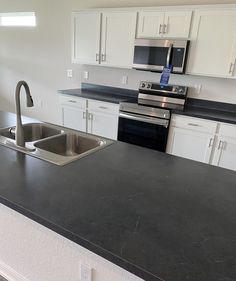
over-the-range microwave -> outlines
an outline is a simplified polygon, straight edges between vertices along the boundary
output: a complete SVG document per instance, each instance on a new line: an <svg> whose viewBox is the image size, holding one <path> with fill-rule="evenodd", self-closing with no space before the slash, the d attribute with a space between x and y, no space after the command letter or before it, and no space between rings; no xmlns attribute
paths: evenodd
<svg viewBox="0 0 236 281"><path fill-rule="evenodd" d="M165 66L172 65L173 67L173 73L181 73L181 74L185 73L186 62L187 58L189 45L190 41L186 40L180 40L148 39L135 39L134 55L133 66L134 69L161 72Z"/></svg>

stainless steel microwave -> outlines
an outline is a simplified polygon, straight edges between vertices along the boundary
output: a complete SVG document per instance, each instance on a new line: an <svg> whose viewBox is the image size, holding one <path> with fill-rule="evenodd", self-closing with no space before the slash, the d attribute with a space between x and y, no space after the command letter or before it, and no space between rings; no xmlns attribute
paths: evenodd
<svg viewBox="0 0 236 281"><path fill-rule="evenodd" d="M173 73L179 73L183 74L185 71L186 61L188 52L189 44L189 40L170 40L158 39L160 40L152 39L135 39L134 53L133 66L134 69L161 72L166 65L167 67L170 63L173 67Z"/></svg>

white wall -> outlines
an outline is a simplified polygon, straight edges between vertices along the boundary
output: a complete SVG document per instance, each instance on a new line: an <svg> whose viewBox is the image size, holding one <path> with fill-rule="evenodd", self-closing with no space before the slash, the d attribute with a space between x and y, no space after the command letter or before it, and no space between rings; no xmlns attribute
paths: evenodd
<svg viewBox="0 0 236 281"><path fill-rule="evenodd" d="M0 27L0 109L8 111L14 111L14 92L17 81L23 79L29 83L35 103L35 107L29 108L23 110L24 114L50 122L55 123L60 123L58 96L57 97L57 89L75 88L79 88L82 77L83 69L88 69L90 73L90 78L88 82L95 82L99 84L113 85L122 87L121 82L121 76L127 73L129 77L129 83L127 87L135 90L140 80L144 80L159 81L159 75L151 73L139 72L132 70L109 69L87 66L71 65L71 59L70 16L72 11L84 8L139 6L148 6L184 4L236 3L236 0L227 1L219 0L198 0L194 1L172 0L168 1L162 0L122 0L118 1L112 0L41 0L0 0L0 12L31 11L35 11L37 16L37 27L33 28L28 28ZM220 79L183 76L173 76L172 83L176 82L193 86L203 84L202 92L196 97L236 103L236 81ZM71 68L74 70L74 77L70 79L66 77L66 69ZM190 92L190 96L196 96L196 90Z"/></svg>
<svg viewBox="0 0 236 281"><path fill-rule="evenodd" d="M106 280L121 281L143 281L143 280L80 246L16 212L5 206L0 204L0 269L0 275L11 281L80 281L80 270L81 264L93 269L93 281L102 281Z"/></svg>

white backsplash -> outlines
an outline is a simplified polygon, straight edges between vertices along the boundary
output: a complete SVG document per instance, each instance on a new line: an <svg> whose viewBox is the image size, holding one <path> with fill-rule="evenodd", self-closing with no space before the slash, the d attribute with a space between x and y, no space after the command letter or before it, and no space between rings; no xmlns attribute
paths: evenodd
<svg viewBox="0 0 236 281"><path fill-rule="evenodd" d="M180 75L172 74L170 81L170 83L174 84L185 85L189 87L189 97L216 101L236 104L236 80L232 79L216 78L199 76L187 75ZM156 73L126 69L111 68L98 66L84 65L81 71L82 81L87 83L91 83L109 86L118 87L137 90L139 85L140 81L145 80L143 81L160 82L160 73ZM126 85L122 84L122 79L123 75L128 77L128 82ZM89 72L89 79L84 79L83 74L84 70Z"/></svg>

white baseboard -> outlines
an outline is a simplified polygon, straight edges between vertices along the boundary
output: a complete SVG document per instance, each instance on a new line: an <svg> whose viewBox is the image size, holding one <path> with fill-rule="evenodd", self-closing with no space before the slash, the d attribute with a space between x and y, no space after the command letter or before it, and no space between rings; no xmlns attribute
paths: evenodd
<svg viewBox="0 0 236 281"><path fill-rule="evenodd" d="M13 269L1 261L0 262L0 275L5 278L9 281L30 281L24 277L17 272Z"/></svg>

